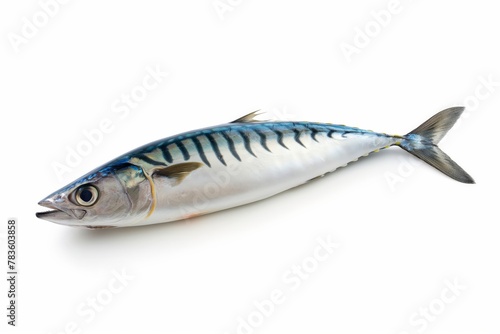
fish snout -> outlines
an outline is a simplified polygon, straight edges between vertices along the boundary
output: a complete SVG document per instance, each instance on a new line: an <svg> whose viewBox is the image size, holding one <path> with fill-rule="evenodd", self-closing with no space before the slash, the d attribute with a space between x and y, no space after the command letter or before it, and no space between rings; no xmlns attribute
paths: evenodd
<svg viewBox="0 0 500 334"><path fill-rule="evenodd" d="M87 214L86 210L80 209L76 209L66 208L61 205L58 205L54 199L49 197L42 200L38 203L41 207L42 206L53 210L50 210L36 213L36 217L42 219L56 223L62 224L66 224L73 220L80 220Z"/></svg>

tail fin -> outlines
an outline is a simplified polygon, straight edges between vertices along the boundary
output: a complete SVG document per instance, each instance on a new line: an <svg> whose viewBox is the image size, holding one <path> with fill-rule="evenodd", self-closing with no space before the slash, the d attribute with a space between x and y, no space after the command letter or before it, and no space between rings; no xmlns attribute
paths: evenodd
<svg viewBox="0 0 500 334"><path fill-rule="evenodd" d="M447 132L453 126L464 110L464 107L453 107L444 110L433 116L418 127L403 137L404 138L398 145L405 150L410 153L429 164L448 176L460 182L467 183L475 183L472 177L466 172L438 147L437 145Z"/></svg>

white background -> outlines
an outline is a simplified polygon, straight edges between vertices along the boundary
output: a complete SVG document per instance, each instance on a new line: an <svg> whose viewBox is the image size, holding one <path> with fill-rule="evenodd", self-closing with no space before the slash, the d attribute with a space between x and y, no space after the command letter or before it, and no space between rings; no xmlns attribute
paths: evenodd
<svg viewBox="0 0 500 334"><path fill-rule="evenodd" d="M238 331L242 333L499 333L500 304L498 192L497 137L500 100L500 54L498 9L489 1L403 1L382 29L372 15L388 7L389 1L222 1L233 9L219 14L211 1L70 1L15 50L11 41L14 33L22 37L22 27L42 10L38 1L26 0L0 4L1 166L3 181L1 196L2 260L4 264L7 217L19 219L19 269L18 328L7 326L3 306L1 333L237 333L242 320L255 323ZM406 133L441 109L466 103L468 113L439 145L476 179L477 185L460 184L395 148L370 156L320 180L261 202L183 222L136 228L93 231L68 228L37 219L37 201L91 169L141 144L187 130L226 122L260 108L288 118L344 124L391 133ZM123 119L113 112L113 104L141 84L149 68L158 67L169 76ZM98 128L102 119L111 119L113 127L81 162L58 178L52 165L65 162L67 153L85 140L83 132ZM298 288L283 280L292 266L307 262L311 272ZM340 246L322 262L311 259L319 239L334 239ZM257 314L255 303L269 298L273 290L282 291L284 300L266 315ZM76 310L96 295L108 304L91 319ZM133 277L119 293L108 292L115 271L123 271ZM356 37L360 49L348 60L341 50L342 43L354 45ZM447 281L463 286L456 296L447 290ZM7 281L1 279L1 306L6 304ZM367 41L359 36L359 30L372 29ZM495 83L485 87L485 79Z"/></svg>

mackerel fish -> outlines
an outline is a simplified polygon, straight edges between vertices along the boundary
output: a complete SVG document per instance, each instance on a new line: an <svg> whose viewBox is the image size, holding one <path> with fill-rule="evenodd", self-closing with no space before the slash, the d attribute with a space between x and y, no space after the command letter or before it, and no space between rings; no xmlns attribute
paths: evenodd
<svg viewBox="0 0 500 334"><path fill-rule="evenodd" d="M473 178L436 145L454 124L463 112L464 107L453 107L440 112L406 135L391 135L347 126L324 123L280 121L260 121L256 119L258 113L254 112L229 123L183 133L147 144L120 156L99 167L41 200L38 204L52 210L36 213L37 217L54 223L91 229L147 225L175 221L223 210L261 200L298 186L335 170L371 153L393 146L398 146L452 178L462 183L474 183Z"/></svg>

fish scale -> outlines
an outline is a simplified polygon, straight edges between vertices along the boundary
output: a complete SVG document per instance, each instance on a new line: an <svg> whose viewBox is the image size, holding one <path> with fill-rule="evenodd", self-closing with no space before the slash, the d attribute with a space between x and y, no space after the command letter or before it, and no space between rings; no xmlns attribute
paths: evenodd
<svg viewBox="0 0 500 334"><path fill-rule="evenodd" d="M168 165L177 162L180 158L178 153L182 153L183 160L188 162L193 155L197 155L210 168L212 164L207 156L207 152L214 155L222 164L226 165L221 151L221 147L228 149L237 160L241 161L238 151L243 149L253 155L252 146L259 145L267 151L272 152L268 146L269 141L274 140L285 149L290 149L285 145L284 140L291 138L303 148L307 148L300 139L303 136L309 136L318 144L317 135L321 134L330 138L335 134L342 136L351 133L355 133L359 135L369 135L386 138L391 137L386 134L376 133L372 131L358 129L356 128L305 122L291 122L278 124L274 123L252 124L231 127L225 126L180 135L160 141L151 146L130 153L126 157L140 159L151 166ZM155 160L147 155L160 148L164 158ZM178 152L171 152L178 146ZM235 143L239 144L237 150ZM191 141L190 145L185 143ZM208 140L209 146L205 141ZM186 146L190 147L189 151Z"/></svg>
<svg viewBox="0 0 500 334"><path fill-rule="evenodd" d="M391 135L347 126L324 123L300 122L255 121L256 113L252 113L230 123L180 134L145 145L127 153L94 170L45 198L39 204L54 210L37 213L37 217L61 224L91 228L99 228L146 225L185 219L246 204L267 198L329 173L361 157L394 145L400 147L431 165L447 175L463 183L474 183L473 179L436 145L454 124L463 111L463 107L453 107L440 112L406 135Z"/></svg>
<svg viewBox="0 0 500 334"><path fill-rule="evenodd" d="M157 203L154 211L146 221L158 222L165 219L174 220L195 216L221 210L268 197L332 171L363 155L392 144L399 139L385 134L348 127L304 122L288 122L280 123L253 123L229 126L221 126L192 132L158 142L131 155L143 163L134 160L153 176L160 163L166 166L186 162L201 162L205 167L198 170L173 188L161 178L153 178L157 192ZM225 172L229 168L239 169L237 175L230 175L231 183L217 189L217 198L213 198L209 190L200 189L200 185L215 184L214 176ZM168 150L172 157L172 163L162 159L155 161L142 158L158 149ZM168 149L176 146L180 140L190 156L186 161L181 151L173 152ZM189 201L180 201L176 199L187 198L203 198L209 201L211 205L199 205ZM347 148L338 144L350 139L359 150ZM264 169L268 170L265 175L255 172ZM366 144L360 145L360 140Z"/></svg>

